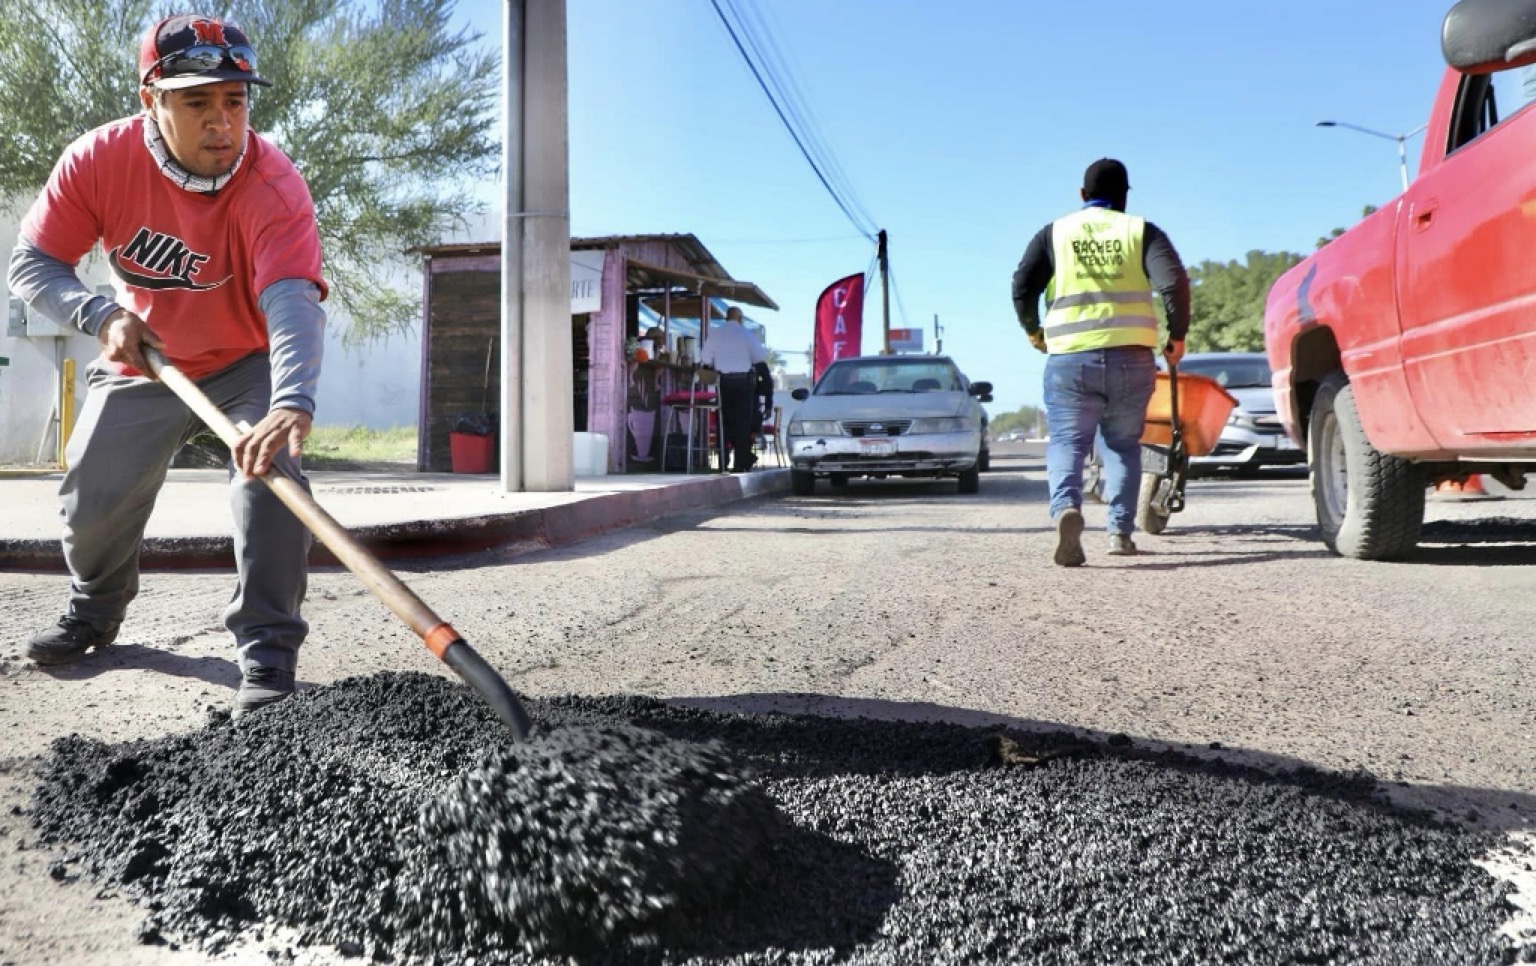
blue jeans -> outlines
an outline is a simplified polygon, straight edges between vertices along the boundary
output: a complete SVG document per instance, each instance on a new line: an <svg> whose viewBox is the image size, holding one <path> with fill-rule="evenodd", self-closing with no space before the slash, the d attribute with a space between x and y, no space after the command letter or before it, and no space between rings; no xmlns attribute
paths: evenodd
<svg viewBox="0 0 1536 966"><path fill-rule="evenodd" d="M1152 350L1142 347L1119 347L1049 355L1045 366L1044 393L1048 427L1047 466L1050 494L1050 512L1053 519L1067 508L1081 508L1083 465L1098 433L1105 495L1109 508L1106 529L1111 533L1132 533L1141 478L1140 438L1144 425L1146 409L1154 389L1157 369Z"/></svg>

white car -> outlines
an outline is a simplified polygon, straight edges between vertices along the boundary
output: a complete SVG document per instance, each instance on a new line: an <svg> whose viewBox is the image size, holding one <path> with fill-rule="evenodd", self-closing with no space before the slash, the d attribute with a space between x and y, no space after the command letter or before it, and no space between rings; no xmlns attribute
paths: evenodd
<svg viewBox="0 0 1536 966"><path fill-rule="evenodd" d="M1238 400L1211 454L1190 458L1191 470L1229 469L1241 474L1254 474L1262 467L1298 465L1305 462L1307 456L1286 434L1277 413L1269 363L1264 353L1246 352L1211 352L1186 355L1179 365L1179 373L1205 376L1213 379Z"/></svg>
<svg viewBox="0 0 1536 966"><path fill-rule="evenodd" d="M801 403L788 425L787 442L793 492L797 495L812 495L817 477L827 478L834 487L843 487L854 477L957 477L959 492L970 494L979 491L979 473L987 469L986 416L980 403L992 400L990 382L969 382L950 358L936 355L880 355L841 359L828 366L812 390L798 389L791 396Z"/></svg>

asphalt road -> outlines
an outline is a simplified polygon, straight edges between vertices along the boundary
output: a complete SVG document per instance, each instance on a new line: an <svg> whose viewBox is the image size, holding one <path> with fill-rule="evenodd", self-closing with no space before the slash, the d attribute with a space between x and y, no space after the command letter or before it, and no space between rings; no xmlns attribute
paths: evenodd
<svg viewBox="0 0 1536 966"><path fill-rule="evenodd" d="M947 722L1026 733L1070 733L1097 746L1176 751L1196 759L1280 774L1323 772L1373 777L1396 802L1517 844L1536 816L1536 770L1531 761L1536 608L1526 567L1536 562L1536 502L1520 494L1472 504L1431 501L1424 546L1412 562L1375 565L1332 557L1317 540L1304 476L1291 472L1193 481L1187 507L1133 559L1103 556L1102 509L1088 507L1088 567L1054 568L1039 448L999 449L977 497L959 497L950 483L886 481L684 515L554 551L447 561L400 570L411 587L446 615L517 688L537 698L635 693L726 716L781 712ZM19 660L19 636L53 619L64 592L60 577L0 573L0 596L18 636L0 649L0 807L25 804L49 741L75 731L112 742L193 731L228 702L236 677L217 614L231 587L228 574L153 574L112 653L50 675ZM214 961L133 941L142 911L85 880L53 882L46 850L27 847L0 867L0 962L157 963ZM314 627L299 670L311 687L383 671L441 672L416 643L345 571L316 573L306 614ZM0 840L32 844L25 814L0 814ZM266 962L266 953L248 937L218 962ZM1450 961L1431 944L1417 962Z"/></svg>

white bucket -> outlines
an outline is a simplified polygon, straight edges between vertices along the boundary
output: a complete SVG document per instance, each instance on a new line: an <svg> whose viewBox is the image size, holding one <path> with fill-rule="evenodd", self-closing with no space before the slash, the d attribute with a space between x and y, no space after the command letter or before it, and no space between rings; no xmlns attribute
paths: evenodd
<svg viewBox="0 0 1536 966"><path fill-rule="evenodd" d="M573 459L575 476L607 476L609 440L607 434L576 432L573 436Z"/></svg>

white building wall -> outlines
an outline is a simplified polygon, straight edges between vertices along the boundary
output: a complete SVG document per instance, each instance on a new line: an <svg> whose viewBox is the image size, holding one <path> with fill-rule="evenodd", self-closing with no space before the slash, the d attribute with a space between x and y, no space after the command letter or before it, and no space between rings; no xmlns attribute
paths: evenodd
<svg viewBox="0 0 1536 966"><path fill-rule="evenodd" d="M63 359L76 360L75 412L83 399L84 367L100 352L95 338L71 329L63 338L37 338L18 333L13 323L9 294L6 290L5 326L0 326L0 356L9 358L9 366L0 367L0 464L53 463L58 456L53 416L58 398ZM14 211L0 216L0 259L7 267L17 238L21 212ZM81 275L88 286L109 285L105 260L93 256L82 263Z"/></svg>
<svg viewBox="0 0 1536 966"><path fill-rule="evenodd" d="M361 426L375 430L417 425L419 408L421 343L419 326L406 335L397 335L361 348L345 348L341 338L347 324L345 318L329 316L325 353L317 396L316 424L328 426Z"/></svg>

